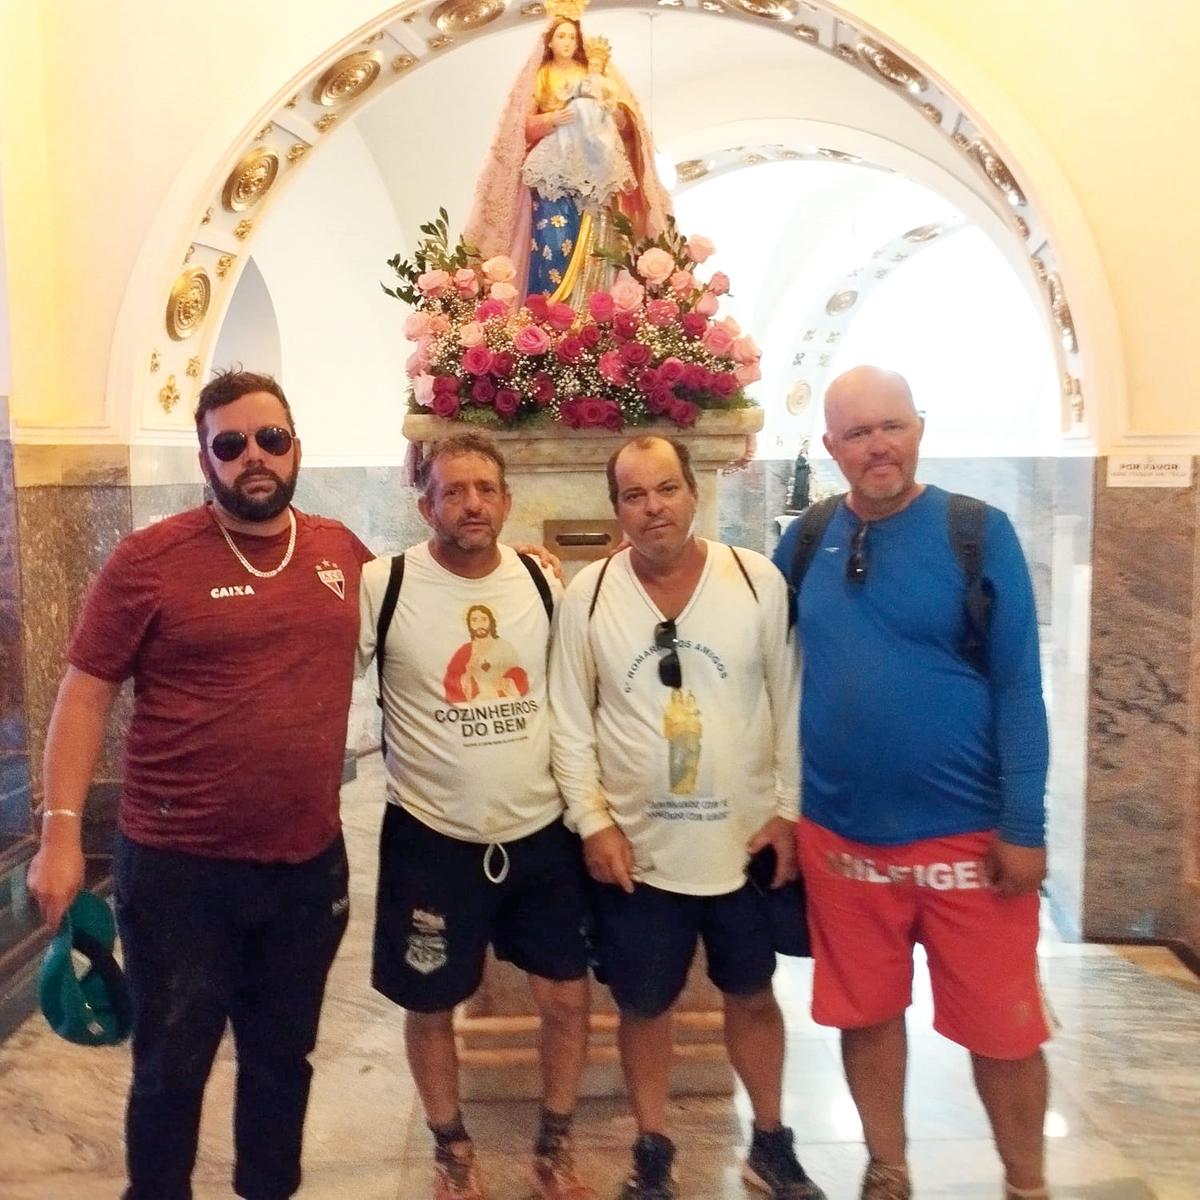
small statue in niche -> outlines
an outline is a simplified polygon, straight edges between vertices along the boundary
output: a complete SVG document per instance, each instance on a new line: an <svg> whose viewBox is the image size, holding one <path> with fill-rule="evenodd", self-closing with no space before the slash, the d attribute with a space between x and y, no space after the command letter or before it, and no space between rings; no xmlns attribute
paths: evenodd
<svg viewBox="0 0 1200 1200"><path fill-rule="evenodd" d="M794 463L787 505L785 511L789 513L803 512L811 503L811 468L807 458L808 440L802 442Z"/></svg>

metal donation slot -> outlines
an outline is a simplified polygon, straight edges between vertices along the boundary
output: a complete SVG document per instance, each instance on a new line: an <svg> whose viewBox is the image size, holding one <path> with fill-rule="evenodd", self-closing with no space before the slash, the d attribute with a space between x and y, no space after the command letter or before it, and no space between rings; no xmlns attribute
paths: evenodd
<svg viewBox="0 0 1200 1200"><path fill-rule="evenodd" d="M589 561L602 558L621 542L621 533L618 523L614 520L557 520L545 521L543 527L544 544L564 561Z"/></svg>

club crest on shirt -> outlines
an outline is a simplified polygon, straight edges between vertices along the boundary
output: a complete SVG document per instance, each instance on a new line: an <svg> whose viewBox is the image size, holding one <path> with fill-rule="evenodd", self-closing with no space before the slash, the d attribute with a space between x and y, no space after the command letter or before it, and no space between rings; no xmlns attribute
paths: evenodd
<svg viewBox="0 0 1200 1200"><path fill-rule="evenodd" d="M344 600L345 594L345 576L339 567L334 563L326 559L322 559L315 568L319 579L327 587L340 599Z"/></svg>

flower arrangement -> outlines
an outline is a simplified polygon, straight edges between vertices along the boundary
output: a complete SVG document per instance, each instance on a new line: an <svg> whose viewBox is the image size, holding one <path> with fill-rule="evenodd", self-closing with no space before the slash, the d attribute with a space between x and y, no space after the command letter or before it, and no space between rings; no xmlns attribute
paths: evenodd
<svg viewBox="0 0 1200 1200"><path fill-rule="evenodd" d="M632 225L618 214L614 221L621 247L600 254L619 270L612 286L589 295L584 312L536 293L517 304L516 268L505 255L484 260L460 238L451 249L445 209L434 221L420 227L425 236L410 261L395 256L388 262L401 282L383 291L413 306L403 331L416 346L406 365L412 410L491 427L555 421L572 428L600 427L615 430L665 419L682 428L693 425L702 410L727 410L751 406L744 388L761 377L759 349L731 316L717 317L720 298L729 292L729 278L719 271L702 280L698 270L715 250L706 237L682 238L672 222L659 238L634 241Z"/></svg>

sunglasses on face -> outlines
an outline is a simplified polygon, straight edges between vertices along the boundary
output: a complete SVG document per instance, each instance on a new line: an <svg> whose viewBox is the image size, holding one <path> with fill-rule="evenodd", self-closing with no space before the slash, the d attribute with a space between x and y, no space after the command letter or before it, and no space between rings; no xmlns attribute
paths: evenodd
<svg viewBox="0 0 1200 1200"><path fill-rule="evenodd" d="M675 620L667 620L656 624L654 632L655 647L658 651L667 651L658 661L658 672L661 684L675 690L682 686L682 672L677 650L678 641Z"/></svg>
<svg viewBox="0 0 1200 1200"><path fill-rule="evenodd" d="M869 526L868 522L862 522L853 535L850 544L850 553L847 561L846 576L847 580L860 584L866 581L867 569L867 558L865 552L867 533Z"/></svg>
<svg viewBox="0 0 1200 1200"><path fill-rule="evenodd" d="M293 443L293 435L285 428L275 425L262 427L254 432L253 437L258 447L272 456L279 457L287 454ZM223 462L231 462L238 458L246 449L248 442L248 436L240 431L224 431L214 436L208 445L214 457Z"/></svg>

